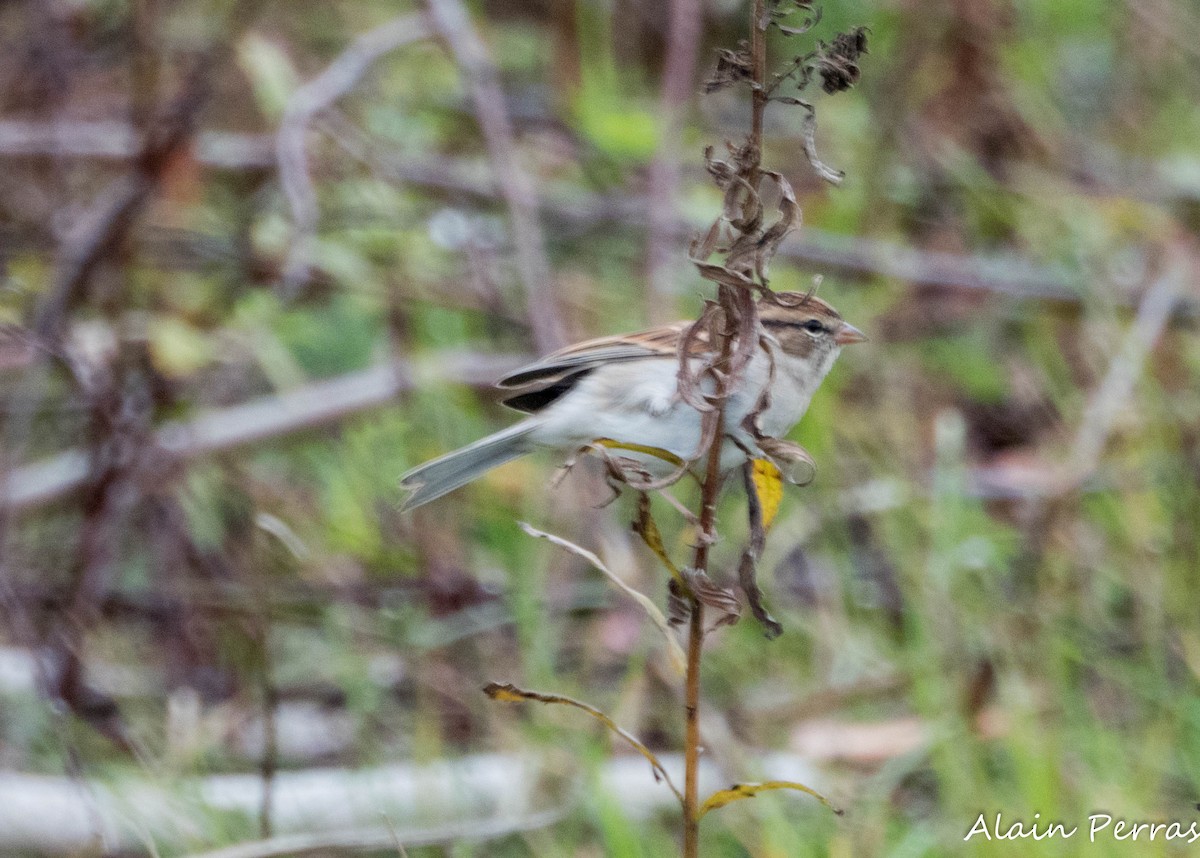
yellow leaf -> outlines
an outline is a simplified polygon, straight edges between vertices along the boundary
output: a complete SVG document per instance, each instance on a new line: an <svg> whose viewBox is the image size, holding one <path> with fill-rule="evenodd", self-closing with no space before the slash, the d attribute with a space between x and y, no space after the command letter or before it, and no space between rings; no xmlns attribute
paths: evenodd
<svg viewBox="0 0 1200 858"><path fill-rule="evenodd" d="M644 493L639 497L638 516L633 523L633 529L660 560L678 582L686 588L688 585L677 566L671 560L663 542L661 535L656 523L651 514L649 497Z"/></svg>
<svg viewBox="0 0 1200 858"><path fill-rule="evenodd" d="M675 454L665 449L631 442L621 442L606 438L595 439L594 443L610 449L626 450L652 456L668 462L676 467L684 465L684 460Z"/></svg>
<svg viewBox="0 0 1200 858"><path fill-rule="evenodd" d="M833 806L826 797L811 788L797 782L781 781L771 781L763 783L748 783L736 784L727 789L718 791L705 800L698 812L697 818L703 817L707 812L724 806L738 800L752 798L761 792L777 790L795 790L814 797L837 815L842 815L843 811Z"/></svg>
<svg viewBox="0 0 1200 858"><path fill-rule="evenodd" d="M770 528L778 512L783 494L783 484L781 471L774 463L767 459L753 459L753 482L761 505L763 526L766 530Z"/></svg>

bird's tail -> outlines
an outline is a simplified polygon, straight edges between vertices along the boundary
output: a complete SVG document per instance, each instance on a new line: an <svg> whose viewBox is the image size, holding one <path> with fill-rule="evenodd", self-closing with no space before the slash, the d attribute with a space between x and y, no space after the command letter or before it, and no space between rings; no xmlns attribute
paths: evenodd
<svg viewBox="0 0 1200 858"><path fill-rule="evenodd" d="M487 471L532 450L527 438L538 424L532 420L526 420L507 429L486 437L467 446L421 465L402 475L400 486L412 491L401 507L402 511L410 510L436 499L477 478Z"/></svg>

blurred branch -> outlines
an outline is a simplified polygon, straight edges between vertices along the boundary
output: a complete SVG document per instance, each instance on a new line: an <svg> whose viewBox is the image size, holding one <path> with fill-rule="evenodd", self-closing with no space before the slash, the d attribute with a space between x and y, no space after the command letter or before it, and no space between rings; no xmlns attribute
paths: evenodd
<svg viewBox="0 0 1200 858"><path fill-rule="evenodd" d="M488 388L498 376L527 362L526 356L443 354L420 364L396 363L313 383L300 389L205 413L187 422L166 425L154 433L152 446L157 455L145 455L147 472L142 478L162 479L164 469L199 458L343 420L368 409L385 406L402 393L433 380ZM84 487L89 475L89 455L81 450L70 450L48 459L12 470L0 495L0 512L24 512L60 500Z"/></svg>
<svg viewBox="0 0 1200 858"><path fill-rule="evenodd" d="M551 825L562 818L578 801L569 785L560 806L546 807L546 795L536 788L555 768L524 756L480 755L422 765L397 765L364 769L318 768L280 772L273 802L279 836L198 854L192 858L254 858L356 849L392 850L397 839L406 847L496 837ZM72 854L95 849L98 834L107 853L142 851L148 839L170 854L179 854L180 845L197 842L197 820L219 818L229 823L222 831L240 831L249 826L261 800L262 785L256 774L216 775L171 783L154 775L122 777L119 788L93 782L99 826L94 825L81 787L67 778L0 771L0 851L33 850L46 854ZM598 768L598 787L624 817L639 823L678 806L673 796L654 779L640 756L629 754L612 758ZM771 754L762 762L762 776L786 776L821 782L808 759L796 754ZM706 791L720 787L725 777L710 760L701 765L701 781ZM674 775L682 769L680 755L663 755L664 766Z"/></svg>
<svg viewBox="0 0 1200 858"><path fill-rule="evenodd" d="M80 217L61 243L62 253L51 287L36 311L34 330L44 341L53 342L67 311L79 301L95 267L112 251L131 228L137 215L149 200L175 156L189 145L195 132L201 110L211 94L212 70L229 50L229 42L222 40L212 43L190 69L173 100L152 120L134 159L134 170L110 184L84 216ZM251 20L261 0L238 0L226 17L221 31L223 39L235 34Z"/></svg>
<svg viewBox="0 0 1200 858"><path fill-rule="evenodd" d="M280 837L206 854L210 856L259 856L295 854L342 844L386 849L393 843L384 820L394 826L405 844L452 842L474 836L493 837L551 824L561 818L562 808L547 809L534 788L544 767L527 758L484 755L449 762L381 767L357 771L330 768L280 772L271 803ZM79 785L64 778L6 772L0 774L0 853L24 849L61 854L95 849L99 840L105 852L141 852L147 839L175 855L198 838L197 820L219 818L251 825L263 798L263 784L256 774L216 775L167 788L161 778L123 779L118 790L87 782L95 787L97 827L89 816ZM198 836L211 837L214 831L201 829ZM640 777L653 782L643 769ZM244 830L236 824L227 831Z"/></svg>
<svg viewBox="0 0 1200 858"><path fill-rule="evenodd" d="M293 834L240 844L208 852L192 854L189 858L279 858L315 853L340 853L348 850L393 852L400 848L444 845L449 847L490 840L549 827L562 819L566 813L560 809L539 811L520 818L460 822L434 827L422 827L399 830L394 826L375 826L339 832Z"/></svg>
<svg viewBox="0 0 1200 858"><path fill-rule="evenodd" d="M658 148L649 168L647 195L647 321L652 324L667 323L675 318L674 298L678 291L674 283L683 238L678 227L677 198L681 175L680 137L685 110L695 86L695 69L704 20L703 6L700 0L670 0L666 50L660 99L660 136Z"/></svg>
<svg viewBox="0 0 1200 858"><path fill-rule="evenodd" d="M0 118L0 157L15 158L65 157L125 161L135 157L144 147L143 135L131 124L117 121L64 120L47 122ZM236 171L275 169L274 135L213 131L204 131L195 134L192 153L199 164L209 168Z"/></svg>
<svg viewBox="0 0 1200 858"><path fill-rule="evenodd" d="M473 26L465 6L458 0L430 0L426 5L430 23L455 60L470 92L493 169L494 177L511 217L517 264L524 286L536 348L539 353L548 353L565 344L564 331L558 308L552 275L540 222L538 198L531 180L519 162L513 125L507 112L505 96L486 48Z"/></svg>
<svg viewBox="0 0 1200 858"><path fill-rule="evenodd" d="M149 199L170 160L188 144L199 107L207 97L207 63L197 70L190 81L145 139L135 159L137 169L115 180L102 192L87 212L74 223L62 242L62 252L53 282L37 310L33 326L38 337L48 343L57 341L65 315L73 305L80 301L94 269L111 252L130 229L137 215Z"/></svg>
<svg viewBox="0 0 1200 858"><path fill-rule="evenodd" d="M489 839L548 826L562 819L579 801L570 785L558 788L559 804L548 808L540 785L559 768L520 755L471 755L460 760L359 769L313 768L279 774L274 803L278 836L193 854L193 858L252 858L350 850L393 851L397 840L407 847ZM152 774L122 778L119 787L88 780L96 795L94 818L81 786L67 778L8 772L0 774L0 851L33 850L63 854L95 849L99 841L107 852L141 852L149 840L171 855L197 842L197 821L215 818L229 822L222 832L244 831L257 811L263 788L255 774L225 774L172 782ZM642 821L678 806L670 791L654 780L641 756L623 754L600 766L598 787L629 820ZM806 780L816 780L809 760L795 754L774 754L763 760L762 775L803 775ZM725 776L708 760L700 773L705 788L717 788ZM667 754L661 759L672 774L679 772L683 758ZM198 836L212 836L212 828Z"/></svg>
<svg viewBox="0 0 1200 858"><path fill-rule="evenodd" d="M123 514L132 504L129 474L147 430L141 392L125 389L126 364L82 368L61 346L71 313L87 300L95 272L108 261L120 259L135 222L159 188L170 167L187 148L212 90L213 69L229 48L226 41L251 19L261 0L236 0L221 22L220 37L210 42L184 73L176 95L161 107L141 101L135 113L146 116L147 128L130 170L109 184L60 240L54 274L35 308L31 327L39 348L18 384L17 404L5 416L0 476L7 484L31 430L35 413L48 386L48 357L64 363L89 409L89 453L83 480L83 515L72 561L70 607L45 633L54 649L59 670L53 681L53 692L75 714L129 752L133 749L115 703L88 686L83 673L83 640L99 614L99 603L113 573ZM6 531L0 527L0 556L7 556ZM146 82L135 75L134 85Z"/></svg>
<svg viewBox="0 0 1200 858"><path fill-rule="evenodd" d="M307 156L306 137L314 117L331 106L358 83L376 61L393 51L429 37L429 30L420 15L404 15L359 36L321 74L297 89L288 102L276 137L275 152L282 187L291 209L296 228L283 274L284 294L292 295L308 280L319 217L318 203Z"/></svg>
<svg viewBox="0 0 1200 858"><path fill-rule="evenodd" d="M1168 252L1165 270L1146 291L1133 321L1099 386L1093 391L1081 420L1067 465L1065 479L1073 488L1093 473L1121 412L1129 407L1137 380L1142 375L1146 361L1161 337L1185 290L1194 280L1194 266L1190 265L1187 247L1178 242Z"/></svg>
<svg viewBox="0 0 1200 858"><path fill-rule="evenodd" d="M1085 276L1064 267L1039 265L1014 255L964 255L918 249L887 241L828 233L807 225L801 237L791 237L780 249L778 255L834 275L888 277L917 285L967 288L1022 298L1078 303L1087 283ZM125 123L89 122L40 123L0 120L0 157L63 154L81 157L127 160L137 153L139 136ZM382 149L371 152L371 167L383 177L432 194L449 194L486 206L504 198L501 190L468 161L442 157L434 161L401 159ZM650 197L563 194L542 195L540 209L560 224L584 228L610 224L633 231L649 228ZM271 170L277 162L271 136L210 131L196 135L194 154L200 163L214 170ZM187 267L221 263L237 256L233 243L221 237L149 227L144 230L145 251L158 265ZM39 251L52 247L52 237L23 233L9 225L0 229L0 243L7 249ZM699 219L672 221L673 235L684 239L702 225ZM1192 318L1200 317L1200 302L1186 298L1177 305L1177 313ZM1118 296L1122 304L1135 304L1131 296Z"/></svg>

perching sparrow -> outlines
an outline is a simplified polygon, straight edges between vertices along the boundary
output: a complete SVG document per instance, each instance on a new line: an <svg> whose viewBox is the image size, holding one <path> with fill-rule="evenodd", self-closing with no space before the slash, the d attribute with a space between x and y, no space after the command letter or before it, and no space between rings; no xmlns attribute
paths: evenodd
<svg viewBox="0 0 1200 858"><path fill-rule="evenodd" d="M701 413L681 399L677 382L679 340L690 324L689 320L633 334L595 339L567 347L499 380L498 388L523 390L503 401L506 405L532 415L518 424L417 467L402 476L401 485L411 491L402 508L412 510L474 480L492 468L540 447L570 454L600 439L636 447L664 450L684 461L696 457L701 437ZM764 435L782 438L800 419L843 346L863 341L864 335L821 299L800 293L777 293L780 304L759 300L758 307L765 336L727 402L725 414L726 436L737 436L742 445L725 440L720 466L727 471L746 459L745 449L754 446L741 421L754 407L775 366L769 405L758 417ZM660 457L619 450L621 455L637 459L649 472L669 472L673 467Z"/></svg>

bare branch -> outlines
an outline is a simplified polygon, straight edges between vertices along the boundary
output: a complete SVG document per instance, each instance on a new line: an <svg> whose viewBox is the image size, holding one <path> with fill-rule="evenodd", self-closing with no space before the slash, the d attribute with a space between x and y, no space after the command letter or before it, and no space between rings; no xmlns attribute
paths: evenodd
<svg viewBox="0 0 1200 858"><path fill-rule="evenodd" d="M968 255L926 250L870 238L843 236L806 225L803 234L790 236L777 255L834 274L846 276L883 276L923 286L941 286L979 290L1028 299L1044 299L1076 304L1087 283L1083 275L1064 267L1038 264L1013 255ZM130 160L141 147L139 135L125 122L77 122L39 123L0 119L0 156L65 156ZM466 161L442 158L436 161L402 160L382 151L373 151L371 164L383 177L434 194L451 194L484 205L501 199L501 192ZM541 197L540 208L550 218L573 229L612 224L623 229L645 230L649 222L650 197L611 197L562 191ZM208 169L271 170L277 163L273 148L276 137L207 130L196 135L193 154ZM157 265L172 268L219 263L234 256L234 245L215 236L148 227L138 232L147 253ZM52 245L50 236L22 233L10 226L0 229L0 242L8 249L40 251ZM702 223L697 220L675 220L671 227L678 238L689 236ZM1186 297L1176 305L1177 316L1200 317L1200 304ZM1111 182L1101 186L1116 193L1125 190ZM1117 296L1122 304L1134 304L1128 295Z"/></svg>
<svg viewBox="0 0 1200 858"><path fill-rule="evenodd" d="M538 200L531 181L519 162L512 122L506 109L504 93L485 46L473 26L465 6L458 0L431 0L427 4L429 21L452 55L469 89L500 192L510 212L517 264L524 287L537 351L547 354L564 344L565 338L554 292L552 275L541 227Z"/></svg>
<svg viewBox="0 0 1200 858"><path fill-rule="evenodd" d="M1094 471L1121 411L1128 406L1137 380L1142 374L1146 361L1156 345L1192 277L1193 268L1188 264L1186 251L1177 244L1170 252L1165 270L1147 290L1139 306L1137 314L1099 387L1092 393L1080 423L1068 462L1066 480L1075 486Z"/></svg>
<svg viewBox="0 0 1200 858"><path fill-rule="evenodd" d="M357 37L322 73L297 89L288 102L275 141L275 153L281 184L290 206L296 229L283 274L284 294L293 294L308 280L319 217L319 209L308 161L306 139L309 127L315 117L353 89L376 61L395 50L428 38L430 34L423 17L405 14Z"/></svg>
<svg viewBox="0 0 1200 858"><path fill-rule="evenodd" d="M527 363L527 356L443 354L425 364L394 363L314 383L300 389L205 413L187 422L163 426L155 432L148 452L158 452L144 463L161 479L164 467L346 419L365 410L385 406L398 395L414 388L420 379L422 383L435 378L451 383L490 386L496 376ZM88 479L89 457L83 450L71 450L43 461L13 469L5 483L0 481L0 511L12 513L29 511L64 498L79 490Z"/></svg>

